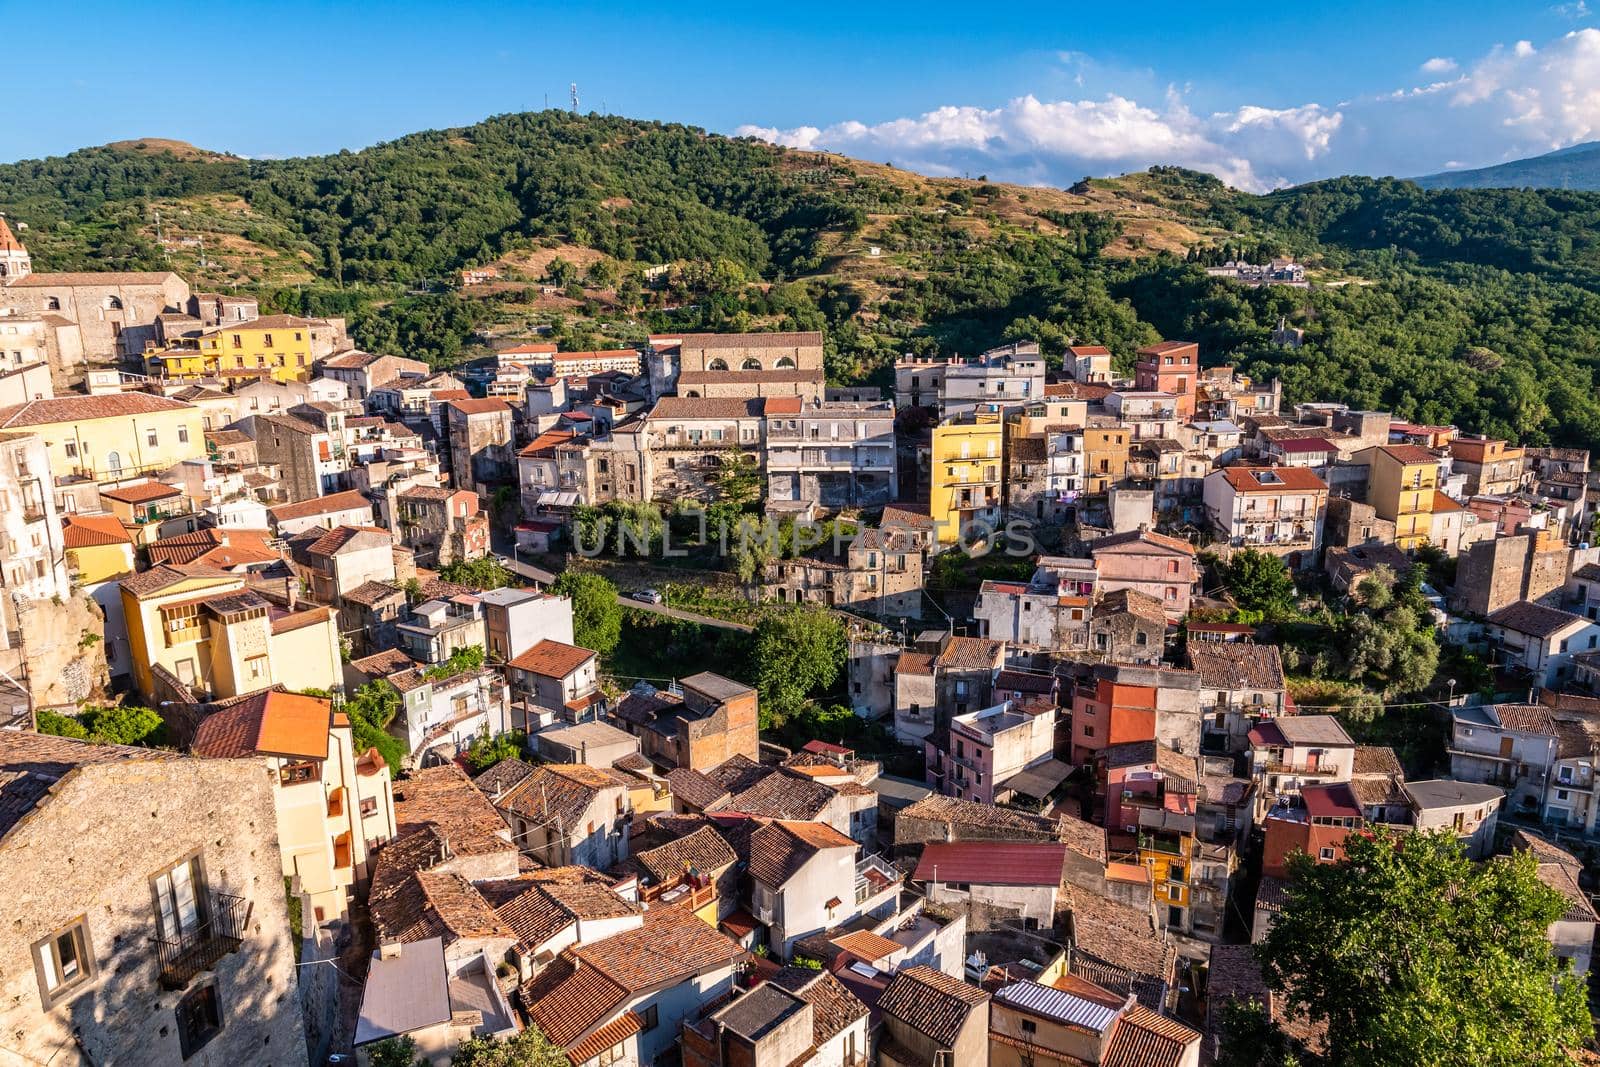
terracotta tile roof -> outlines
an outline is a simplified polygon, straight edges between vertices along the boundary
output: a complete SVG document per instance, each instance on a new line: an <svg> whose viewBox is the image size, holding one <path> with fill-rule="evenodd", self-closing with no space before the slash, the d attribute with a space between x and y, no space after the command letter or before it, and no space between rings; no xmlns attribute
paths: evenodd
<svg viewBox="0 0 1600 1067"><path fill-rule="evenodd" d="M802 397L796 396L792 397L770 397L765 399L763 411L768 418L777 415L798 415L803 411L804 402Z"/></svg>
<svg viewBox="0 0 1600 1067"><path fill-rule="evenodd" d="M765 768L766 774L743 789L732 792L725 809L774 819L807 820L816 819L824 813L837 794L836 789L790 770Z"/></svg>
<svg viewBox="0 0 1600 1067"><path fill-rule="evenodd" d="M1310 469L1301 467L1253 467L1231 466L1222 468L1221 473L1230 486L1238 493L1261 493L1302 492L1328 489L1326 483ZM1271 480L1263 481L1263 473L1269 471Z"/></svg>
<svg viewBox="0 0 1600 1067"><path fill-rule="evenodd" d="M1585 621L1581 616L1528 601L1518 601L1502 608L1488 616L1487 620L1490 624L1535 637L1549 637L1576 623L1581 623Z"/></svg>
<svg viewBox="0 0 1600 1067"><path fill-rule="evenodd" d="M879 524L881 528L902 527L923 530L932 530L934 522L928 513L897 505L889 505L884 508Z"/></svg>
<svg viewBox="0 0 1600 1067"><path fill-rule="evenodd" d="M903 946L869 930L854 931L832 939L832 943L839 948L854 955L867 962L876 962L902 950Z"/></svg>
<svg viewBox="0 0 1600 1067"><path fill-rule="evenodd" d="M517 453L523 457L531 457L552 456L558 447L572 442L578 435L572 431L557 429L551 429L541 433Z"/></svg>
<svg viewBox="0 0 1600 1067"><path fill-rule="evenodd" d="M568 677L596 657L597 652L550 639L545 639L525 651L509 662L508 666L545 677L561 679Z"/></svg>
<svg viewBox="0 0 1600 1067"><path fill-rule="evenodd" d="M178 754L166 750L102 744L22 731L0 730L0 838L8 833L37 806L46 801L53 787L76 767L88 764L121 761L181 759Z"/></svg>
<svg viewBox="0 0 1600 1067"><path fill-rule="evenodd" d="M969 1016L986 1005L991 996L984 990L924 965L901 969L878 998L877 1009L905 1024L912 1030L926 1036L938 1047L952 1048Z"/></svg>
<svg viewBox="0 0 1600 1067"><path fill-rule="evenodd" d="M1378 446L1378 451L1383 453L1400 463L1408 465L1429 464L1439 464L1441 457L1436 453L1418 445L1406 444L1390 444Z"/></svg>
<svg viewBox="0 0 1600 1067"><path fill-rule="evenodd" d="M132 544L132 538L115 515L91 515L69 514L63 520L63 547L73 549L121 544Z"/></svg>
<svg viewBox="0 0 1600 1067"><path fill-rule="evenodd" d="M447 763L443 766L415 770L393 784L396 825L401 830L435 824L448 835L451 850L457 855L477 855L515 849L510 842L510 831L493 806L459 767Z"/></svg>
<svg viewBox="0 0 1600 1067"><path fill-rule="evenodd" d="M571 1046L606 1023L629 1000L630 990L600 970L589 966L578 966L570 955L563 955L521 986L518 993L534 1024L553 1042L564 1047Z"/></svg>
<svg viewBox="0 0 1600 1067"><path fill-rule="evenodd" d="M1161 988L1170 983L1174 975L1175 951L1152 927L1149 915L1144 911L1075 887L1071 893L1072 955L1071 972L1114 992L1133 992L1146 1007L1161 1008Z"/></svg>
<svg viewBox="0 0 1600 1067"><path fill-rule="evenodd" d="M750 349L804 347L820 347L823 343L823 335L820 331L776 332L755 331L736 333L692 333L652 335L650 341L652 345L661 342L666 344L679 343L683 348L716 350L727 349Z"/></svg>
<svg viewBox="0 0 1600 1067"><path fill-rule="evenodd" d="M765 776L776 772L774 768L764 766L741 754L736 754L710 770L704 772L707 778L733 793L740 792L759 781Z"/></svg>
<svg viewBox="0 0 1600 1067"><path fill-rule="evenodd" d="M825 824L793 821L774 821L758 828L750 836L749 873L764 885L775 889L784 885L819 851L826 848L856 848L856 843Z"/></svg>
<svg viewBox="0 0 1600 1067"><path fill-rule="evenodd" d="M758 418L762 415L764 400L757 398L718 398L667 396L661 398L646 416L647 420L676 419L684 420ZM716 380L725 380L737 372L715 372Z"/></svg>
<svg viewBox="0 0 1600 1067"><path fill-rule="evenodd" d="M1058 840L1076 852L1103 861L1106 855L1105 831L1071 815L1055 818L963 800L932 793L898 812L897 820L918 820L944 824L949 827L954 840L964 840L963 830L968 831L971 839L986 840L1039 841Z"/></svg>
<svg viewBox="0 0 1600 1067"><path fill-rule="evenodd" d="M1280 652L1277 646L1239 642L1191 641L1187 649L1190 667L1199 672L1202 687L1223 690L1251 689L1280 691L1287 687Z"/></svg>
<svg viewBox="0 0 1600 1067"><path fill-rule="evenodd" d="M389 583L374 580L365 582L354 589L341 593L341 601L369 607L397 596L403 597L404 593L400 587ZM408 657L403 669L408 669L412 664Z"/></svg>
<svg viewBox="0 0 1600 1067"><path fill-rule="evenodd" d="M643 926L573 948L572 955L635 994L728 966L749 955L739 945L684 908L656 906L645 912Z"/></svg>
<svg viewBox="0 0 1600 1067"><path fill-rule="evenodd" d="M324 607L309 607L290 614L277 616L271 620L271 630L274 635L290 632L329 621L333 618L332 609Z"/></svg>
<svg viewBox="0 0 1600 1067"><path fill-rule="evenodd" d="M268 509L274 521L311 517L351 510L366 509L370 514L372 503L361 491L350 490L277 506Z"/></svg>
<svg viewBox="0 0 1600 1067"><path fill-rule="evenodd" d="M1251 945L1217 945L1212 947L1208 998L1213 1005L1220 1005L1230 1000L1257 1003L1269 1008L1272 1017L1289 1037L1315 1054L1325 1046L1326 1024L1314 1022L1304 1015L1289 1015L1284 1006L1284 998L1271 993L1265 983ZM1207 1031L1220 1039L1220 1012L1208 1011Z"/></svg>
<svg viewBox="0 0 1600 1067"><path fill-rule="evenodd" d="M577 764L547 764L534 767L519 783L500 795L494 803L497 808L534 820L559 820L566 835L580 834L582 817L605 789L626 789L628 782L614 772Z"/></svg>
<svg viewBox="0 0 1600 1067"><path fill-rule="evenodd" d="M168 564L161 564L123 579L120 584L138 598L151 596L191 578L210 578L242 581L242 577L202 565L183 566Z"/></svg>
<svg viewBox="0 0 1600 1067"><path fill-rule="evenodd" d="M369 526L339 525L322 534L301 549L308 555L326 557L335 556L346 550L358 551L381 547L392 547L393 541L388 530Z"/></svg>
<svg viewBox="0 0 1600 1067"><path fill-rule="evenodd" d="M1553 710L1540 704L1499 704L1492 706L1502 728L1519 732L1534 733L1555 736L1557 732Z"/></svg>
<svg viewBox="0 0 1600 1067"><path fill-rule="evenodd" d="M415 661L398 648L385 650L363 658L351 661L350 666L370 678L386 677L416 667Z"/></svg>
<svg viewBox="0 0 1600 1067"><path fill-rule="evenodd" d="M729 798L727 790L700 772L686 768L678 768L669 772L666 777L673 796L690 806L704 811L712 809Z"/></svg>
<svg viewBox="0 0 1600 1067"><path fill-rule="evenodd" d="M267 544L262 532L239 530L224 531L211 527L151 542L146 549L152 563L203 564L222 569L276 562L282 558L282 554Z"/></svg>
<svg viewBox="0 0 1600 1067"><path fill-rule="evenodd" d="M951 636L946 639L944 646L936 658L937 666L957 669L979 669L1000 666L1003 662L1004 642L975 637Z"/></svg>
<svg viewBox="0 0 1600 1067"><path fill-rule="evenodd" d="M1387 746L1357 745L1354 751L1353 773L1358 775L1375 774L1386 774L1403 775L1403 768L1393 749Z"/></svg>
<svg viewBox="0 0 1600 1067"><path fill-rule="evenodd" d="M502 414L510 415L512 409L504 400L497 398L470 398L466 399L451 399L445 405L467 416Z"/></svg>
<svg viewBox="0 0 1600 1067"><path fill-rule="evenodd" d="M1184 555L1195 555L1195 547L1180 537L1169 537L1151 530L1129 530L1124 533L1097 538L1090 542L1090 555L1112 549L1121 549L1127 545L1146 545L1155 549L1165 549L1171 552L1180 552Z"/></svg>
<svg viewBox="0 0 1600 1067"><path fill-rule="evenodd" d="M643 850L633 856L634 863L659 885L677 881L690 867L704 874L712 874L721 871L737 862L738 858L732 848L715 829L708 825L700 828L688 835L655 848Z"/></svg>
<svg viewBox="0 0 1600 1067"><path fill-rule="evenodd" d="M894 670L896 674L921 675L932 676L936 655L930 654L906 651L901 653L897 660Z"/></svg>
<svg viewBox="0 0 1600 1067"><path fill-rule="evenodd" d="M495 912L470 882L457 873L440 871L414 871L396 887L390 887L380 896L375 887L372 896L379 898L370 902L373 922L380 941L413 942L439 936L447 945L460 938L504 938L515 941L516 934Z"/></svg>
<svg viewBox="0 0 1600 1067"><path fill-rule="evenodd" d="M123 418L160 412L194 410L190 404L143 392L120 392L95 396L65 396L31 401L0 410L0 429L19 429L33 426L66 423L76 423L100 419ZM20 282L27 282L37 275L24 277Z"/></svg>
<svg viewBox="0 0 1600 1067"><path fill-rule="evenodd" d="M114 488L101 488L100 496L123 503L136 504L183 495L181 489L158 482L148 481Z"/></svg>
<svg viewBox="0 0 1600 1067"><path fill-rule="evenodd" d="M233 758L262 755L321 760L327 757L332 716L331 704L327 700L276 691L267 691L205 717L197 728L192 748L197 755L215 758Z"/></svg>
<svg viewBox="0 0 1600 1067"><path fill-rule="evenodd" d="M567 1050L568 1060L576 1067L595 1059L608 1050L623 1043L628 1038L642 1029L643 1023L640 1016L632 1011L627 1011L617 1018L596 1030L586 1038L571 1045Z"/></svg>
<svg viewBox="0 0 1600 1067"><path fill-rule="evenodd" d="M1185 1061L1186 1053L1200 1041L1201 1034L1176 1021L1136 1004L1120 1016L1107 1044L1099 1067L1177 1067Z"/></svg>
<svg viewBox="0 0 1600 1067"><path fill-rule="evenodd" d="M520 758L512 757L501 760L474 778L473 783L477 789L492 801L497 799L522 782L534 773L534 766Z"/></svg>

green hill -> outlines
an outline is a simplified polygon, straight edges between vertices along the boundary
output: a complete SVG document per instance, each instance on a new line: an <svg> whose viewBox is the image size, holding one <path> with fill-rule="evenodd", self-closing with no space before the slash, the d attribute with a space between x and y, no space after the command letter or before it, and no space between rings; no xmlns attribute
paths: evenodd
<svg viewBox="0 0 1600 1067"><path fill-rule="evenodd" d="M971 353L1015 337L1038 338L1052 356L1073 342L1108 344L1126 364L1137 347L1163 336L1199 340L1205 362L1283 378L1289 400L1333 399L1530 442L1600 443L1600 194L1563 190L1427 190L1412 182L1347 177L1254 197L1195 172L1165 167L1059 190L924 176L829 154L791 151L675 125L548 111L496 117L466 128L418 133L357 152L283 160L246 160L152 139L0 166L0 209L22 223L40 269L177 268L199 285L254 290L270 310L347 315L359 344L449 363L488 352L488 338L528 337L537 326L570 347L602 347L676 329L826 329L831 379L888 384L891 364L902 353ZM1204 264L1286 253L1308 264L1313 289L1243 288L1205 275ZM1268 343L1280 316L1305 329L1306 345L1293 353ZM463 290L456 285L459 269L493 265L496 278Z"/></svg>
<svg viewBox="0 0 1600 1067"><path fill-rule="evenodd" d="M1600 190L1600 142L1586 142L1538 156L1477 169L1442 172L1415 179L1418 185L1431 189L1458 188L1532 188L1541 189Z"/></svg>

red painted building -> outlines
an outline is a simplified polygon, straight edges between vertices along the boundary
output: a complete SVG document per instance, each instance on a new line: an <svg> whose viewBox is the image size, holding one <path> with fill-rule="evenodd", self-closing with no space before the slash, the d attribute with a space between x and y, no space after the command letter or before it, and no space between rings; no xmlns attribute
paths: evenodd
<svg viewBox="0 0 1600 1067"><path fill-rule="evenodd" d="M1165 341L1138 350L1135 368L1135 388L1140 391L1154 391L1172 394L1178 398L1178 414L1186 421L1194 415L1196 385L1199 372L1198 346L1195 342Z"/></svg>

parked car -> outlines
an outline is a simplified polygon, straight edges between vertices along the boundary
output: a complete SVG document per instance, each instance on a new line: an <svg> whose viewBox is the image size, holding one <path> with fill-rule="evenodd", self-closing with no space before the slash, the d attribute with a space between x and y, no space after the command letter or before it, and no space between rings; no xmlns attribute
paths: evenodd
<svg viewBox="0 0 1600 1067"><path fill-rule="evenodd" d="M647 588L635 592L631 594L633 599L652 604L663 604L664 598L660 592L652 588Z"/></svg>

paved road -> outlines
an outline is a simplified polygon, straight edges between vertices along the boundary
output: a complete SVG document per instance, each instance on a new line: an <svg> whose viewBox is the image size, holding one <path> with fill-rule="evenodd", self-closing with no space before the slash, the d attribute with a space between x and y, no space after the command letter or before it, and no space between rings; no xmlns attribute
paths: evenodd
<svg viewBox="0 0 1600 1067"><path fill-rule="evenodd" d="M654 604L638 600L619 592L617 601L625 607L714 627L744 632L753 632L753 627L746 625L690 612L660 604ZM556 580L554 573L509 556L501 556L502 561L513 571L523 577L547 585Z"/></svg>

